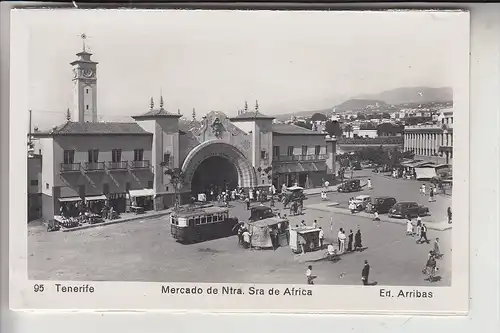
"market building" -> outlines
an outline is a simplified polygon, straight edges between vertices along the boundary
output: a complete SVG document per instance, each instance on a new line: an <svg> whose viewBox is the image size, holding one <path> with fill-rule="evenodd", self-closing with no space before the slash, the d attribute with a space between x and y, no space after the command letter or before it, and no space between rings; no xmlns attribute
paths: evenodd
<svg viewBox="0 0 500 333"><path fill-rule="evenodd" d="M257 187L268 189L272 183L278 190L283 183L290 185L297 184L306 187L319 187L326 180L332 181L335 175L336 140L319 133L295 125L273 124L274 117L264 115L260 112L257 102L254 111L240 111L236 118L217 111L210 112L195 125L181 120L182 115L165 110L162 96L156 108L152 97L148 111L133 117L134 122L99 122L97 99L97 62L91 61L91 54L84 50L77 54L78 59L72 62L75 103L72 112L68 110L67 122L44 132L38 131L32 134L36 149L41 155L41 168L39 182L43 220L51 219L63 209L75 209L79 203L84 202L97 212L106 201L119 213L124 212L135 206L158 210L173 206L178 194L184 203L192 197L214 188L225 189L242 188L246 190ZM168 170L182 174L180 186L175 187Z"/></svg>
<svg viewBox="0 0 500 333"><path fill-rule="evenodd" d="M416 157L440 163L452 164L453 156L453 109L442 110L435 122L428 124L422 124L409 126L405 126L404 131L404 151L414 151Z"/></svg>

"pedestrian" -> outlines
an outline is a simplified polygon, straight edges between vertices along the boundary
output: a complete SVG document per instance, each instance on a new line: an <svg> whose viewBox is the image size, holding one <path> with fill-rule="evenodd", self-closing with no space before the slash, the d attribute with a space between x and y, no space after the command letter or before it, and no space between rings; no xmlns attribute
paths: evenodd
<svg viewBox="0 0 500 333"><path fill-rule="evenodd" d="M355 251L360 251L362 248L362 236L359 227L355 235L354 248Z"/></svg>
<svg viewBox="0 0 500 333"><path fill-rule="evenodd" d="M429 202L434 202L434 191L431 187L429 194Z"/></svg>
<svg viewBox="0 0 500 333"><path fill-rule="evenodd" d="M440 259L442 256L442 254L440 250L439 238L436 238L434 242L433 249L433 253L436 258L436 259Z"/></svg>
<svg viewBox="0 0 500 333"><path fill-rule="evenodd" d="M247 210L250 210L250 198L247 196L245 199L246 206Z"/></svg>
<svg viewBox="0 0 500 333"><path fill-rule="evenodd" d="M348 243L347 250L348 252L352 252L353 250L353 240L354 236L353 231L351 228L348 236Z"/></svg>
<svg viewBox="0 0 500 333"><path fill-rule="evenodd" d="M346 236L344 230L342 230L342 232L340 236L339 235L340 241L340 253L344 253L345 251L345 246Z"/></svg>
<svg viewBox="0 0 500 333"><path fill-rule="evenodd" d="M321 227L319 227L320 231L319 232L319 238L320 248L323 248L324 244L324 232Z"/></svg>
<svg viewBox="0 0 500 333"><path fill-rule="evenodd" d="M370 189L372 189L372 184L371 179L368 179L367 181L367 185L368 189L372 190Z"/></svg>
<svg viewBox="0 0 500 333"><path fill-rule="evenodd" d="M306 225L305 220L302 220L300 224L301 227L305 227Z"/></svg>
<svg viewBox="0 0 500 333"><path fill-rule="evenodd" d="M425 184L422 184L420 188L420 191L421 195L425 196L426 192Z"/></svg>
<svg viewBox="0 0 500 333"><path fill-rule="evenodd" d="M325 181L324 183L325 195L326 193L327 191L328 193L330 183L327 181Z"/></svg>
<svg viewBox="0 0 500 333"><path fill-rule="evenodd" d="M451 224L452 222L452 212L451 207L448 207L447 210L448 223Z"/></svg>
<svg viewBox="0 0 500 333"><path fill-rule="evenodd" d="M244 229L243 234L242 232L243 242L243 246L246 250L247 249L250 247L251 243L251 235L247 229Z"/></svg>
<svg viewBox="0 0 500 333"><path fill-rule="evenodd" d="M409 216L407 220L407 224L406 235L409 236L414 236L413 227L412 221L410 217Z"/></svg>
<svg viewBox="0 0 500 333"><path fill-rule="evenodd" d="M314 284L313 280L317 277L313 275L312 274L312 267L313 266L309 265L307 270L306 271L306 277L307 283L308 285L312 285Z"/></svg>
<svg viewBox="0 0 500 333"><path fill-rule="evenodd" d="M367 260L364 261L364 266L362 270L362 281L365 286L369 284L368 282L370 267Z"/></svg>
<svg viewBox="0 0 500 333"><path fill-rule="evenodd" d="M338 239L337 237L338 245L338 249L340 252L341 246L340 241L343 229L341 228L340 227L338 234Z"/></svg>
<svg viewBox="0 0 500 333"><path fill-rule="evenodd" d="M374 213L374 217L373 221L380 221L379 214L377 210L375 208Z"/></svg>
<svg viewBox="0 0 500 333"><path fill-rule="evenodd" d="M278 246L278 232L277 230L273 228L270 232L270 236L272 244L273 250L275 251Z"/></svg>
<svg viewBox="0 0 500 333"><path fill-rule="evenodd" d="M254 192L255 194L254 190L255 191L253 188L249 190L249 200L252 201L254 200Z"/></svg>
<svg viewBox="0 0 500 333"><path fill-rule="evenodd" d="M317 225L317 220L314 220L313 224L313 228L317 229L315 228L319 227Z"/></svg>
<svg viewBox="0 0 500 333"><path fill-rule="evenodd" d="M427 228L425 224L422 224L420 238L417 242L418 243L423 243L425 241L428 245L430 243L428 239L427 238ZM423 238L424 240L423 242L422 240Z"/></svg>
<svg viewBox="0 0 500 333"><path fill-rule="evenodd" d="M354 214L356 210L356 203L355 205L354 201L350 201L349 205L349 209L352 215L353 214Z"/></svg>

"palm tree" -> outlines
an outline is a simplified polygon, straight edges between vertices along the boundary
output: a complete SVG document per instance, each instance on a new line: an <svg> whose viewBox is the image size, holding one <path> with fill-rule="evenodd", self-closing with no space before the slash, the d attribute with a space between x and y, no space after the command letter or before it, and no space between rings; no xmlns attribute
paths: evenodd
<svg viewBox="0 0 500 333"><path fill-rule="evenodd" d="M164 174L170 176L170 183L174 188L175 197L174 210L177 211L180 206L180 190L185 182L185 175L180 168L172 168L169 163L165 162L161 162L160 165L161 167L165 168Z"/></svg>
<svg viewBox="0 0 500 333"><path fill-rule="evenodd" d="M352 133L353 129L353 127L349 124L347 124L344 128L344 132L348 133L348 135L346 136L350 137L350 133Z"/></svg>

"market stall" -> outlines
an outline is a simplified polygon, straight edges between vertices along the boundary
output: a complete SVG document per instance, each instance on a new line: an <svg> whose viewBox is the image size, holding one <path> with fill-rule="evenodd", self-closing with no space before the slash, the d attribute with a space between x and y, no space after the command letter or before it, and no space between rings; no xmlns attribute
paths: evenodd
<svg viewBox="0 0 500 333"><path fill-rule="evenodd" d="M128 190L128 196L130 201L129 210L136 213L143 213L144 211L153 210L153 199L155 194L153 189L141 189L139 190Z"/></svg>
<svg viewBox="0 0 500 333"><path fill-rule="evenodd" d="M272 217L256 221L250 221L246 223L246 227L251 236L251 246L255 248L276 248L282 246L287 246L289 238L288 231L288 226L289 222L288 220L276 217Z"/></svg>
<svg viewBox="0 0 500 333"><path fill-rule="evenodd" d="M309 226L305 226L301 227L290 228L290 238L289 243L290 247L294 253L300 253L314 251L320 249L320 238L319 240L320 229Z"/></svg>

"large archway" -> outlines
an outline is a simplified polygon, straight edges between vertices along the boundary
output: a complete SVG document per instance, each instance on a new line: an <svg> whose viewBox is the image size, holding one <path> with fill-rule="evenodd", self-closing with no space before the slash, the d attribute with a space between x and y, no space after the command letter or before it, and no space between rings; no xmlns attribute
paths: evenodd
<svg viewBox="0 0 500 333"><path fill-rule="evenodd" d="M184 174L185 184L185 190L190 192L199 191L203 192L209 189L202 188L215 183L221 187L226 181L228 187L233 188L237 186L247 188L256 186L256 176L255 171L250 162L238 148L228 143L221 140L211 140L202 143L190 151L183 163L182 170Z"/></svg>

